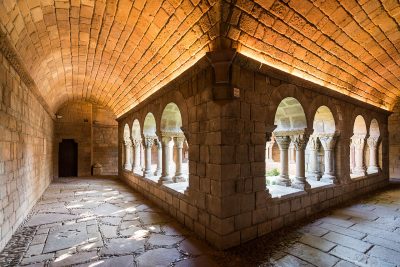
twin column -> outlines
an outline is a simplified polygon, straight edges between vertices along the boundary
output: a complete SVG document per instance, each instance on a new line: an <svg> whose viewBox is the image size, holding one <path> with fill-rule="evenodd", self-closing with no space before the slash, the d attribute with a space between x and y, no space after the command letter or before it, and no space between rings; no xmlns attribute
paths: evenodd
<svg viewBox="0 0 400 267"><path fill-rule="evenodd" d="M162 165L161 176L158 183L164 184L166 183L181 182L185 181L183 174L182 168L183 154L183 146L185 138L181 136L176 137L170 136L162 136L161 141L162 153L161 151ZM173 140L175 145L177 154L175 175L172 177L170 170L170 165L172 160L171 155L174 155L171 152L172 146L171 148L172 142Z"/></svg>
<svg viewBox="0 0 400 267"><path fill-rule="evenodd" d="M281 173L277 183L278 185L289 186L304 190L311 188L306 179L305 170L305 151L309 138L310 140L311 156L310 172L317 178L321 177L318 169L317 152L319 148L318 138L319 139L324 149L325 154L324 158L325 170L321 180L333 183L337 182L334 173L334 149L336 142L336 134L322 134L317 136L315 135L310 137L306 131L295 131L275 132L275 138L280 150ZM288 167L289 163L288 154L288 150L291 143L293 144L296 154L296 173L295 178L292 182L289 177Z"/></svg>

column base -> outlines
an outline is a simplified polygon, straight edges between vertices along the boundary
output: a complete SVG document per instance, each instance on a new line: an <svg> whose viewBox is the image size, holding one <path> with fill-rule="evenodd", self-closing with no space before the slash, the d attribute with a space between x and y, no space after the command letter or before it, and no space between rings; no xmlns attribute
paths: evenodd
<svg viewBox="0 0 400 267"><path fill-rule="evenodd" d="M173 183L173 181L171 177L167 176L163 176L159 178L158 183L159 184L169 184Z"/></svg>
<svg viewBox="0 0 400 267"><path fill-rule="evenodd" d="M307 174L307 178L310 178L314 180L319 181L321 178L321 174L318 172L312 172Z"/></svg>
<svg viewBox="0 0 400 267"><path fill-rule="evenodd" d="M147 177L152 177L153 176L153 172L150 170L145 170L144 173L144 177L149 178Z"/></svg>
<svg viewBox="0 0 400 267"><path fill-rule="evenodd" d="M132 165L126 165L125 163L124 168L126 170L132 170Z"/></svg>
<svg viewBox="0 0 400 267"><path fill-rule="evenodd" d="M369 168L368 166L367 173L370 174L375 173L379 173L380 170L379 167L375 166L370 166Z"/></svg>
<svg viewBox="0 0 400 267"><path fill-rule="evenodd" d="M160 170L156 170L154 173L154 176L160 176L162 172L161 168Z"/></svg>
<svg viewBox="0 0 400 267"><path fill-rule="evenodd" d="M278 176L280 177L276 180L276 185L284 186L288 186L287 187L291 185L291 181L289 177L282 176Z"/></svg>
<svg viewBox="0 0 400 267"><path fill-rule="evenodd" d="M359 176L366 176L367 174L366 170L364 169L354 169L353 172L354 175Z"/></svg>
<svg viewBox="0 0 400 267"><path fill-rule="evenodd" d="M174 183L183 182L187 181L186 180L185 177L178 175L180 176L174 176L172 179Z"/></svg>
<svg viewBox="0 0 400 267"><path fill-rule="evenodd" d="M320 181L323 182L325 182L335 184L337 184L337 181L336 176L334 176L330 174L325 174L321 177Z"/></svg>
<svg viewBox="0 0 400 267"><path fill-rule="evenodd" d="M306 191L310 189L312 189L311 188L310 184L306 181L305 177L296 177L294 181L292 182L291 187L294 188Z"/></svg>

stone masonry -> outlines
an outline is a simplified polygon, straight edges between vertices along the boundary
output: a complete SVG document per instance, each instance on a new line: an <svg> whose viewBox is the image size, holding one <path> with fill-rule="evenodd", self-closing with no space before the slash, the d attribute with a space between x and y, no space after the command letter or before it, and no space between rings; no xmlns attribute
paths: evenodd
<svg viewBox="0 0 400 267"><path fill-rule="evenodd" d="M6 58L0 53L0 233L0 249L1 251L14 232L23 221L32 207L42 194L49 184L53 176L53 157L54 123L52 119L25 84Z"/></svg>

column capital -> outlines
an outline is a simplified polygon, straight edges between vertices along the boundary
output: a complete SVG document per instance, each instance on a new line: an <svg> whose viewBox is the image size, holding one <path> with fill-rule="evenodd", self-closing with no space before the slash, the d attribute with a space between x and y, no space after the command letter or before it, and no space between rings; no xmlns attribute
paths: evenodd
<svg viewBox="0 0 400 267"><path fill-rule="evenodd" d="M185 142L185 137L183 136L177 136L179 137L175 137L174 140L175 146L179 148L183 148L184 140Z"/></svg>
<svg viewBox="0 0 400 267"><path fill-rule="evenodd" d="M320 146L320 142L318 142L319 137L316 135L311 135L309 138L309 143L308 143L311 150L319 150Z"/></svg>
<svg viewBox="0 0 400 267"><path fill-rule="evenodd" d="M362 135L358 134L357 135L353 135L351 138L351 142L353 146L357 149L361 149L363 148L365 143L366 135Z"/></svg>
<svg viewBox="0 0 400 267"><path fill-rule="evenodd" d="M123 141L123 144L126 146L132 146L132 141L129 139L127 139Z"/></svg>
<svg viewBox="0 0 400 267"><path fill-rule="evenodd" d="M135 147L141 146L140 145L142 141L142 139L134 138L133 137L132 142L134 146Z"/></svg>
<svg viewBox="0 0 400 267"><path fill-rule="evenodd" d="M319 139L322 145L324 150L333 150L336 144L337 138L338 137L334 134L320 134L319 137Z"/></svg>
<svg viewBox="0 0 400 267"><path fill-rule="evenodd" d="M287 150L289 147L291 141L290 140L289 136L276 136L275 139L278 145L281 150Z"/></svg>
<svg viewBox="0 0 400 267"><path fill-rule="evenodd" d="M380 140L380 137L378 136L371 136L367 139L367 143L369 147L370 148L376 148Z"/></svg>
<svg viewBox="0 0 400 267"><path fill-rule="evenodd" d="M144 142L143 143L145 148L151 148L153 145L155 141L155 137L153 136L147 136L144 138Z"/></svg>
<svg viewBox="0 0 400 267"><path fill-rule="evenodd" d="M291 135L290 138L293 143L296 150L305 150L306 147L308 142L309 136L306 132L302 132L304 133L294 134L296 135Z"/></svg>

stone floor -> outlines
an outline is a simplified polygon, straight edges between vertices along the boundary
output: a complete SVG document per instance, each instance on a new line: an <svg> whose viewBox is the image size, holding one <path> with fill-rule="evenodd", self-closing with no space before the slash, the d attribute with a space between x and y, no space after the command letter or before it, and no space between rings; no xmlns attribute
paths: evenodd
<svg viewBox="0 0 400 267"><path fill-rule="evenodd" d="M196 238L172 219L122 183L115 179L103 179L89 178L85 179L70 178L54 181L37 204L24 224L18 230L0 256L0 266L156 266L341 266L400 266L400 182L393 183L386 189L334 210L320 214L304 222L250 242L241 246L225 251L215 251Z"/></svg>

